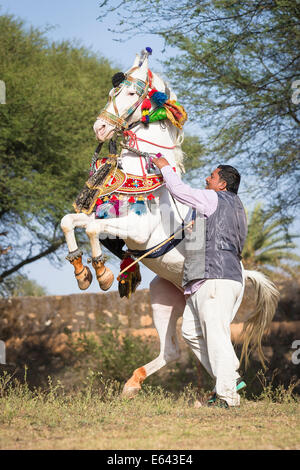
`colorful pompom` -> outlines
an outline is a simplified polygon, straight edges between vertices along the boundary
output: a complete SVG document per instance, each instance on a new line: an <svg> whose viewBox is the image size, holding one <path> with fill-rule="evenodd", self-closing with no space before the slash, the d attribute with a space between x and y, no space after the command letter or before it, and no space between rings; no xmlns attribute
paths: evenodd
<svg viewBox="0 0 300 470"><path fill-rule="evenodd" d="M148 93L149 98L151 99L153 94L158 92L158 90L154 88Z"/></svg>
<svg viewBox="0 0 300 470"><path fill-rule="evenodd" d="M149 94L149 95L151 99L156 105L161 106L166 102L168 98L166 94L162 92L156 91L150 95L151 91Z"/></svg>
<svg viewBox="0 0 300 470"><path fill-rule="evenodd" d="M128 200L129 203L135 203L135 199L132 195Z"/></svg>
<svg viewBox="0 0 300 470"><path fill-rule="evenodd" d="M112 78L112 83L114 88L118 87L125 79L126 78L124 73L123 72L119 72L115 74L114 74Z"/></svg>
<svg viewBox="0 0 300 470"><path fill-rule="evenodd" d="M123 270L125 269L131 264L135 261L132 257L128 256L129 257L124 258L120 265L120 269ZM134 272L136 268L135 265L134 265L126 271L124 276L125 278L127 277L126 272Z"/></svg>
<svg viewBox="0 0 300 470"><path fill-rule="evenodd" d="M152 48L151 47L147 47L145 48L149 55L153 54L152 53Z"/></svg>
<svg viewBox="0 0 300 470"><path fill-rule="evenodd" d="M155 122L161 120L167 119L167 113L165 108L163 107L157 109L151 114L150 118L150 122Z"/></svg>
<svg viewBox="0 0 300 470"><path fill-rule="evenodd" d="M149 115L143 115L141 119L141 120L144 124L148 124L149 122Z"/></svg>
<svg viewBox="0 0 300 470"><path fill-rule="evenodd" d="M141 107L142 111L142 116L141 120L144 124L148 124L149 122L149 110L150 110L152 105L150 100L146 98L143 102Z"/></svg>
<svg viewBox="0 0 300 470"><path fill-rule="evenodd" d="M146 98L146 100L145 98L141 106L142 111L145 110L150 110L152 105L150 100Z"/></svg>

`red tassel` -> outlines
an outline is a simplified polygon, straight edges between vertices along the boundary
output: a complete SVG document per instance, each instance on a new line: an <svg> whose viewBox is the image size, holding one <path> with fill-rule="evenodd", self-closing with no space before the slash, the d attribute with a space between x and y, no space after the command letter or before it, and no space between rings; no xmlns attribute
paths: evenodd
<svg viewBox="0 0 300 470"><path fill-rule="evenodd" d="M135 261L132 257L128 256L129 257L124 258L120 265L120 269L121 271L127 268L127 266L128 266ZM126 271L130 272L134 272L136 268L136 265L134 265ZM123 277L127 277L125 273L125 276Z"/></svg>
<svg viewBox="0 0 300 470"><path fill-rule="evenodd" d="M131 196L128 200L129 203L135 203L136 202L133 196Z"/></svg>
<svg viewBox="0 0 300 470"><path fill-rule="evenodd" d="M143 104L142 102L141 108L142 112L144 110L150 110L152 105L151 104L150 100L146 98L145 100L144 98Z"/></svg>
<svg viewBox="0 0 300 470"><path fill-rule="evenodd" d="M157 92L157 89L153 88L148 94L149 98L151 98L153 94Z"/></svg>
<svg viewBox="0 0 300 470"><path fill-rule="evenodd" d="M146 197L148 198L146 199L150 200L155 199L154 195L152 193Z"/></svg>
<svg viewBox="0 0 300 470"><path fill-rule="evenodd" d="M153 75L150 69L148 69L148 73L149 87L152 88L152 85Z"/></svg>

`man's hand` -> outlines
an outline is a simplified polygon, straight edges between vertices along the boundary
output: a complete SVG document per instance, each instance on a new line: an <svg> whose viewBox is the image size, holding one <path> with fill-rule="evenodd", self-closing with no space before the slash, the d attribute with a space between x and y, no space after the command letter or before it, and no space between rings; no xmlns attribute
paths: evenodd
<svg viewBox="0 0 300 470"><path fill-rule="evenodd" d="M154 158L156 157L151 157L151 161L160 169L165 166L169 165L169 163L164 157Z"/></svg>

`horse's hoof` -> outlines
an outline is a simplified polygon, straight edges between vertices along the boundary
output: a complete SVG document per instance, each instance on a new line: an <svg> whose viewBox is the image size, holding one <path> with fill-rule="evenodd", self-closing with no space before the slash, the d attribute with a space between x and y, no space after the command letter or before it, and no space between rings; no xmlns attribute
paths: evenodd
<svg viewBox="0 0 300 470"><path fill-rule="evenodd" d="M141 388L139 387L126 387L126 385L125 385L122 392L121 397L124 398L133 398L140 392Z"/></svg>
<svg viewBox="0 0 300 470"><path fill-rule="evenodd" d="M77 278L78 287L82 290L86 290L91 284L93 278L90 269L86 266L84 266L82 271L80 273L76 274L75 273L76 280Z"/></svg>
<svg viewBox="0 0 300 470"><path fill-rule="evenodd" d="M110 288L114 281L114 275L110 268L105 268L105 272L102 275L98 276L97 277L99 284L100 288L104 291L108 290Z"/></svg>
<svg viewBox="0 0 300 470"><path fill-rule="evenodd" d="M92 263L94 268L96 272L98 282L100 287L103 291L107 291L110 288L114 281L114 275L110 268L106 267L102 261L94 259Z"/></svg>

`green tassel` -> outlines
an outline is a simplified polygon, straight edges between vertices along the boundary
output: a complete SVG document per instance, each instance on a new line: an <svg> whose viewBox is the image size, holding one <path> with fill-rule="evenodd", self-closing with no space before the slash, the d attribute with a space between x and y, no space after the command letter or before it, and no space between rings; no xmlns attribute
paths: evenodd
<svg viewBox="0 0 300 470"><path fill-rule="evenodd" d="M167 115L166 110L164 107L161 107L149 115L149 122L155 122L161 120L167 119Z"/></svg>

